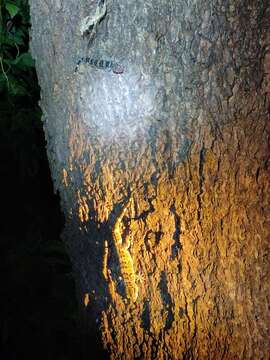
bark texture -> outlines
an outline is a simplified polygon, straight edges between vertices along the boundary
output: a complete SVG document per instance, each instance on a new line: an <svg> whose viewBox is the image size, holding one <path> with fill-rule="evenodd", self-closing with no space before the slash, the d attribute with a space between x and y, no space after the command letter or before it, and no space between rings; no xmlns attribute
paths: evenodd
<svg viewBox="0 0 270 360"><path fill-rule="evenodd" d="M107 13L89 28L89 35L81 36L82 24L98 15L98 1L58 0L31 0L32 28L32 52L35 58L41 89L41 102L48 152L55 189L59 190L66 219L64 237L73 263L82 315L91 334L98 328L104 347L113 359L268 359L270 350L269 333L269 281L270 201L269 174L270 38L269 25L270 5L268 0L201 1L189 0L107 0ZM125 70L120 74L110 71L101 60L110 60ZM82 57L99 61L79 64L75 73L76 62Z"/></svg>

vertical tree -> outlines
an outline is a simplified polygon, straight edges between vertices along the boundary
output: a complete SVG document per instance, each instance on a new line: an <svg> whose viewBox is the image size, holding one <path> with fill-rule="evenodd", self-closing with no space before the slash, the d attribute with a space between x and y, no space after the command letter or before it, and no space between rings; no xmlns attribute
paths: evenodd
<svg viewBox="0 0 270 360"><path fill-rule="evenodd" d="M270 37L269 28L270 6L268 0L201 0L129 0L86 1L76 0L31 0L32 30L32 53L35 57L41 89L41 105L47 142L47 150L55 187L60 193L66 220L64 236L73 264L82 316L90 334L99 329L103 345L113 359L267 359L269 352L269 268L270 212L269 207L269 147Z"/></svg>

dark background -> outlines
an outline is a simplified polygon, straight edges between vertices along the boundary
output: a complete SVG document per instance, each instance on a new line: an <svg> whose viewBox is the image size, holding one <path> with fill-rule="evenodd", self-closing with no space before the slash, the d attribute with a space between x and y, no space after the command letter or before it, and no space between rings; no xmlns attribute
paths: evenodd
<svg viewBox="0 0 270 360"><path fill-rule="evenodd" d="M38 104L40 93L33 61L29 52L29 36L30 22L27 0L15 0L11 2L5 0L0 3L0 177L1 184L0 259L0 277L0 360L17 359L81 359L75 290L71 265L60 236L64 224L58 195L54 193L46 152L46 144L42 127L41 114Z"/></svg>

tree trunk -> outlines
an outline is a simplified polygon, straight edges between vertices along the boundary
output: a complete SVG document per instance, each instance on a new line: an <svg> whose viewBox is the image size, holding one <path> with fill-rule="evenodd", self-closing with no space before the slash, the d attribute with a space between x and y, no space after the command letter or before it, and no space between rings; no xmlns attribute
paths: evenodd
<svg viewBox="0 0 270 360"><path fill-rule="evenodd" d="M267 359L270 351L269 332L269 269L270 212L269 166L270 34L269 29L270 5L268 0L169 0L110 0L104 1L60 0L31 0L32 32L31 51L35 58L41 89L41 100L48 155L55 187L60 193L66 224L63 236L73 264L82 316L90 337L97 331L104 347L112 359Z"/></svg>

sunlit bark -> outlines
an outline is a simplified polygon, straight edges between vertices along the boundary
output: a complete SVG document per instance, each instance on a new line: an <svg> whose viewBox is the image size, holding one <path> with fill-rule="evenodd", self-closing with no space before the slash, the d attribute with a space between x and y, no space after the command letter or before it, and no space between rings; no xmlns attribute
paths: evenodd
<svg viewBox="0 0 270 360"><path fill-rule="evenodd" d="M89 38L81 36L83 18L96 14L97 1L61 0L31 0L31 10L33 27L32 52L35 57L42 94L41 104L48 152L55 189L59 190L66 219L64 237L73 264L82 316L90 336L97 330L104 347L113 359L267 359L269 355L269 251L270 229L269 149L270 37L269 28L270 8L269 1L205 1L157 0L107 1L107 12L90 29ZM81 57L90 59L81 63L75 72L76 63ZM107 68L101 60L113 62Z"/></svg>

